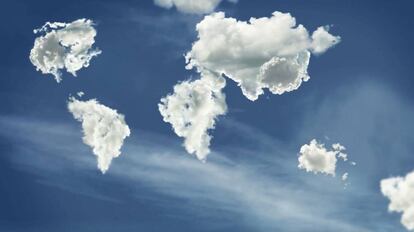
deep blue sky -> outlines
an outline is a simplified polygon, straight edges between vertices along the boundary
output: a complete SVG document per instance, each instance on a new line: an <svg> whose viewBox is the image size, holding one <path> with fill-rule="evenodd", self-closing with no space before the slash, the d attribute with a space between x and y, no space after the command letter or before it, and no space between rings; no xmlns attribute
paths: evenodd
<svg viewBox="0 0 414 232"><path fill-rule="evenodd" d="M230 79L225 89L229 113L220 119L213 133L212 152L206 165L185 153L169 124L163 122L157 108L159 99L169 93L178 81L196 77L195 72L186 70L183 56L196 38L194 26L203 16L187 15L155 6L151 0L129 1L76 0L72 1L35 1L3 0L0 4L0 99L0 231L218 231L302 231L313 232L336 231L405 231L399 222L400 215L387 213L387 201L379 192L379 181L392 175L402 175L414 169L413 142L414 95L413 62L414 21L412 1L335 1L241 0L236 4L224 2L217 8L242 21L254 17L269 17L273 11L289 12L311 32L321 25L333 25L331 33L342 37L341 43L321 56L311 58L309 69L310 81L302 85L299 90L279 96L267 94L255 102L248 101ZM33 30L48 21L70 22L79 18L89 18L97 23L96 44L104 53L92 60L91 66L78 72L78 78L64 74L62 83L58 84L49 76L36 72L28 57L35 38ZM67 97L81 90L86 93L86 98L95 98L124 114L133 134L126 140L121 157L114 160L108 173L102 176L95 167L95 158L89 148L82 143L80 126L66 109ZM329 137L328 143L339 142L347 147L350 158L359 164L350 171L350 186L344 190L339 178L311 175L297 169L297 153L301 145L313 138L323 139ZM276 205L267 208L269 201Z"/></svg>

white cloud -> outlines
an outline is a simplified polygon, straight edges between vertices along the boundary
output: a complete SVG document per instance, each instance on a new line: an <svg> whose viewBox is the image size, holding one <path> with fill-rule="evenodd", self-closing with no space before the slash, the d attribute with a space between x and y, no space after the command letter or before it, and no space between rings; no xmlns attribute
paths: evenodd
<svg viewBox="0 0 414 232"><path fill-rule="evenodd" d="M84 67L88 67L91 59L96 56L102 53L98 48L93 49L92 47L95 41L96 31L93 26L94 24L92 20L86 19L79 19L70 23L52 22L54 23L47 22L42 28L33 30L35 34L44 33L44 34L35 39L34 46L30 53L30 59L33 65L44 74L53 74L57 82L62 81L61 74L61 70L64 69L76 77L76 72Z"/></svg>
<svg viewBox="0 0 414 232"><path fill-rule="evenodd" d="M343 174L341 178L343 180L341 181L346 181L348 179L348 175L349 175L347 172Z"/></svg>
<svg viewBox="0 0 414 232"><path fill-rule="evenodd" d="M174 5L177 9L177 10L184 13L201 14L209 13L213 12L215 8L219 5L222 0L154 0L154 3L159 6L164 8L171 9ZM238 1L236 0L228 0L231 2L235 3Z"/></svg>
<svg viewBox="0 0 414 232"><path fill-rule="evenodd" d="M328 31L329 31L329 27L318 27L317 30L312 33L312 38L311 49L313 53L318 54L323 53L328 49L336 44L340 41L340 38L336 36L331 35Z"/></svg>
<svg viewBox="0 0 414 232"><path fill-rule="evenodd" d="M302 25L297 25L295 18L288 13L274 12L272 17L252 18L248 21L239 21L233 18L226 18L224 12L218 12L207 16L197 25L198 39L193 45L191 50L186 56L188 69L195 67L201 72L208 70L223 74L237 82L246 97L253 101L257 99L259 95L263 94L263 89L268 88L273 94L281 94L298 89L303 81L310 80L307 71L310 58L310 52L317 53L322 53L340 41L340 37L329 34L328 27L320 27L310 36L306 28Z"/></svg>
<svg viewBox="0 0 414 232"><path fill-rule="evenodd" d="M338 154L338 158L342 159L343 161L347 161L348 160L347 155L348 154L342 153L341 152Z"/></svg>
<svg viewBox="0 0 414 232"><path fill-rule="evenodd" d="M308 172L320 173L324 173L330 175L335 176L337 157L346 157L348 156L343 152L346 148L338 143L332 145L333 150L328 150L323 143L319 143L314 139L308 144L303 145L300 149L300 155L298 159L299 163L298 167L301 169L305 169ZM345 178L349 177L347 173Z"/></svg>
<svg viewBox="0 0 414 232"><path fill-rule="evenodd" d="M221 77L217 77L210 73L203 73L200 80L190 81L185 81L174 86L174 93L161 99L159 106L159 110L165 122L170 123L177 135L184 138L184 145L187 151L191 154L195 154L199 160L205 160L207 155L210 151L209 148L211 137L207 131L214 128L216 119L220 115L226 114L227 106L225 100L225 96L221 91L225 84L225 79Z"/></svg>
<svg viewBox="0 0 414 232"><path fill-rule="evenodd" d="M336 144L332 144L332 147L334 150L339 152L338 154L338 158L339 158L346 162L347 160L348 162L348 158L347 154L342 152L343 151L347 150L346 149L345 147L338 143L334 143Z"/></svg>
<svg viewBox="0 0 414 232"><path fill-rule="evenodd" d="M85 93L83 91L79 91L77 94L79 98L80 97L84 96Z"/></svg>
<svg viewBox="0 0 414 232"><path fill-rule="evenodd" d="M68 107L69 111L73 114L74 118L82 123L83 132L84 134L83 139L84 143L88 145L93 149L93 153L97 156L98 166L102 173L105 173L108 169L113 158L117 157L121 154L120 150L123 144L124 139L130 135L130 130L124 119L124 116L115 110L101 104L95 99L84 101L78 100L73 97L69 97Z"/></svg>
<svg viewBox="0 0 414 232"><path fill-rule="evenodd" d="M347 149L342 145L338 143L334 143L333 145L332 143L332 147L334 150L343 151Z"/></svg>
<svg viewBox="0 0 414 232"><path fill-rule="evenodd" d="M404 177L394 177L382 180L380 184L382 194L391 200L388 208L390 212L397 212L402 213L401 223L409 230L414 231L414 171L409 173Z"/></svg>

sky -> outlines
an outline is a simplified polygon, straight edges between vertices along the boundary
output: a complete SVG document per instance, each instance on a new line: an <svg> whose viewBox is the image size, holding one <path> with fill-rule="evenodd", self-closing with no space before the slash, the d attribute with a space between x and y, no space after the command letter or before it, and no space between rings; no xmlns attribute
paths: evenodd
<svg viewBox="0 0 414 232"><path fill-rule="evenodd" d="M412 1L331 1L261 0L215 1L206 8L189 7L184 0L169 8L170 1L112 1L106 0L40 1L2 0L0 10L0 52L0 224L0 231L14 232L75 231L118 231L193 231L370 232L414 231L414 176L413 136L414 100L412 70L413 37ZM65 22L64 28L78 19L92 19L92 24L67 33L80 33L86 48L75 54L90 58L88 66L62 69L61 80L58 84L52 74L42 74L30 57L36 39L46 34L33 33L47 22ZM260 85L265 91L255 99L255 92L249 90L252 75L245 75L244 67L257 72L268 55L282 59L267 62L271 67L285 61L288 67L303 68L301 55L310 53L310 61L298 85L279 94L270 93L267 73ZM291 14L310 34L285 34L286 28L274 31L264 28L231 36L235 29L253 17L270 19L275 11ZM194 109L203 108L198 115L182 115L189 107L176 112L171 102L181 98L190 101ZM336 38L335 42L315 39L311 34L321 27ZM232 47L245 41L255 49L240 51ZM61 32L59 46L73 38ZM220 17L233 19L223 31ZM193 69L186 69L186 54L190 54ZM201 95L199 100L186 99L188 93ZM331 146L338 143L347 149L343 152ZM174 89L186 86L182 96ZM342 152L347 154L346 162L338 154ZM170 104L161 101L170 95ZM208 22L217 22L219 26L209 26ZM343 173L348 173L347 180L342 179ZM322 44L326 49L318 50Z"/></svg>

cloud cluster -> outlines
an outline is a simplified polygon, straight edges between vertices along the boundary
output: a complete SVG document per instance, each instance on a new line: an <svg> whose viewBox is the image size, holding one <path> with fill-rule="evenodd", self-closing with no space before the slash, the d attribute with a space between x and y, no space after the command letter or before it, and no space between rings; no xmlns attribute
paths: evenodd
<svg viewBox="0 0 414 232"><path fill-rule="evenodd" d="M207 131L214 128L216 119L220 115L226 114L227 109L224 92L222 94L222 89L225 85L225 79L210 73L203 73L200 79L193 81L184 81L174 86L174 93L163 98L158 106L164 121L170 123L177 135L184 138L184 145L187 151L191 154L195 154L199 160L205 160L207 155L210 151L209 148L211 137Z"/></svg>
<svg viewBox="0 0 414 232"><path fill-rule="evenodd" d="M154 3L159 6L165 8L169 9L175 6L178 11L185 13L198 14L202 14L209 13L213 12L215 8L219 5L222 0L154 0ZM236 0L227 0L234 3L238 2Z"/></svg>
<svg viewBox="0 0 414 232"><path fill-rule="evenodd" d="M34 30L34 34L42 33L44 34L35 39L34 46L30 53L30 59L33 65L44 74L50 74L54 75L56 81L59 82L62 80L61 71L63 69L75 76L77 71L84 67L88 67L91 59L102 53L98 48L93 49L92 47L95 42L96 30L95 30L93 21L88 19L79 19L70 23L52 22L54 23L47 22L44 26L39 29Z"/></svg>
<svg viewBox="0 0 414 232"><path fill-rule="evenodd" d="M218 12L207 16L197 25L198 39L193 45L191 50L186 55L188 69L195 67L201 72L205 70L210 70L226 76L235 81L241 88L244 95L249 99L253 101L257 99L259 95L263 94L263 89L268 89L274 94L281 94L298 89L302 82L309 80L309 76L307 72L311 53L320 54L336 44L340 41L340 37L331 35L328 31L329 27L320 27L310 36L306 28L302 25L297 25L295 18L288 13L274 12L272 17L252 18L248 21L239 21L233 18L227 18L223 12Z"/></svg>
<svg viewBox="0 0 414 232"><path fill-rule="evenodd" d="M84 134L83 139L84 143L91 147L98 160L98 167L103 174L107 171L113 158L117 157L121 154L120 150L123 144L124 139L130 135L130 130L124 119L124 116L115 110L101 104L95 99L84 101L79 100L73 97L69 97L68 107L69 111L73 114L74 118L82 123L83 132Z"/></svg>
<svg viewBox="0 0 414 232"><path fill-rule="evenodd" d="M330 35L327 27L320 27L310 36L307 30L301 25L296 25L295 19L288 13L274 12L270 18L252 18L247 22L225 17L224 12L218 12L207 16L197 24L198 40L192 45L192 49L185 56L188 70L194 68L202 75L200 80L177 84L174 88L174 94L162 99L159 108L165 122L171 123L177 135L185 138L185 147L189 153L195 153L199 159L204 160L209 152L210 137L207 130L214 128L215 117L226 113L226 105L224 95L221 91L225 85L224 76L234 80L241 88L244 95L253 102L263 93L263 89L268 88L273 94L281 94L298 89L303 81L309 81L309 76L307 72L311 53L322 53L339 42L341 37ZM167 6L171 6L171 1L162 1Z"/></svg>
<svg viewBox="0 0 414 232"><path fill-rule="evenodd" d="M347 162L347 154L343 152L345 151L345 147L338 143L332 145L332 150L328 150L325 145L313 139L309 144L305 144L300 148L299 157L298 159L299 163L298 167L307 171L307 172L322 173L330 175L335 176L337 158L340 158ZM346 173L341 177L345 181L348 177L348 173Z"/></svg>
<svg viewBox="0 0 414 232"><path fill-rule="evenodd" d="M391 200L388 208L390 212L397 212L402 213L401 223L409 230L414 231L414 171L409 173L404 177L394 177L382 180L380 184L382 194Z"/></svg>

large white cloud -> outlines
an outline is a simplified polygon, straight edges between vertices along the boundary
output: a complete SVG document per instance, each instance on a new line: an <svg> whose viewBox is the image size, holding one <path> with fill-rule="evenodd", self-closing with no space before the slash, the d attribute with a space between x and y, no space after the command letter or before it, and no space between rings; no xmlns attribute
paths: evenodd
<svg viewBox="0 0 414 232"><path fill-rule="evenodd" d="M93 21L88 19L79 19L70 23L52 22L54 23L47 22L44 26L39 29L34 30L34 34L42 33L44 34L35 39L34 46L30 53L30 59L33 65L44 74L53 74L57 82L62 81L61 74L61 70L63 69L75 76L77 71L84 67L88 67L91 59L102 52L97 48L93 49L92 47L95 41L96 32Z"/></svg>
<svg viewBox="0 0 414 232"><path fill-rule="evenodd" d="M254 101L263 93L263 89L268 88L273 94L281 94L298 89L303 81L310 80L307 71L311 53L320 54L340 41L340 37L329 34L328 27L320 27L310 36L306 28L302 25L297 25L295 18L288 13L274 12L272 17L252 18L248 21L239 21L233 18L226 18L224 12L218 12L207 16L197 25L198 39L193 45L191 50L186 55L188 69L195 67L201 72L209 70L225 75L238 83L247 98Z"/></svg>
<svg viewBox="0 0 414 232"><path fill-rule="evenodd" d="M108 169L113 158L117 157L121 154L120 150L123 144L124 139L130 135L130 130L124 119L124 116L115 110L101 104L95 99L84 101L82 101L70 96L68 106L69 111L73 114L74 118L82 123L83 132L84 134L83 139L84 143L88 145L93 149L93 153L97 156L98 166L102 173L105 173Z"/></svg>
<svg viewBox="0 0 414 232"><path fill-rule="evenodd" d="M382 194L391 200L388 208L390 212L398 212L402 213L401 223L409 230L414 231L414 171L409 173L404 177L394 177L382 180L380 184Z"/></svg>
<svg viewBox="0 0 414 232"><path fill-rule="evenodd" d="M175 6L180 12L198 14L210 13L214 11L215 8L219 5L222 0L154 0L154 3L159 6L165 8L169 9ZM237 0L229 0L227 1L233 2L237 2Z"/></svg>
<svg viewBox="0 0 414 232"><path fill-rule="evenodd" d="M300 155L298 159L299 163L298 167L307 171L307 172L322 173L328 174L334 176L335 176L336 166L337 160L337 156L345 160L343 157L348 157L344 152L346 148L338 143L332 145L332 150L327 149L323 143L319 143L314 139L308 144L303 145L300 149L299 155ZM346 174L345 181L348 175L348 174Z"/></svg>
<svg viewBox="0 0 414 232"><path fill-rule="evenodd" d="M207 155L210 151L209 148L211 137L207 131L214 128L216 119L220 115L226 114L227 106L225 100L225 96L222 92L222 89L225 85L225 79L210 73L203 73L201 79L193 81L184 81L174 86L174 93L161 99L161 103L159 105L159 109L164 121L170 123L177 135L184 138L184 146L189 153L196 155L199 160L205 160Z"/></svg>

